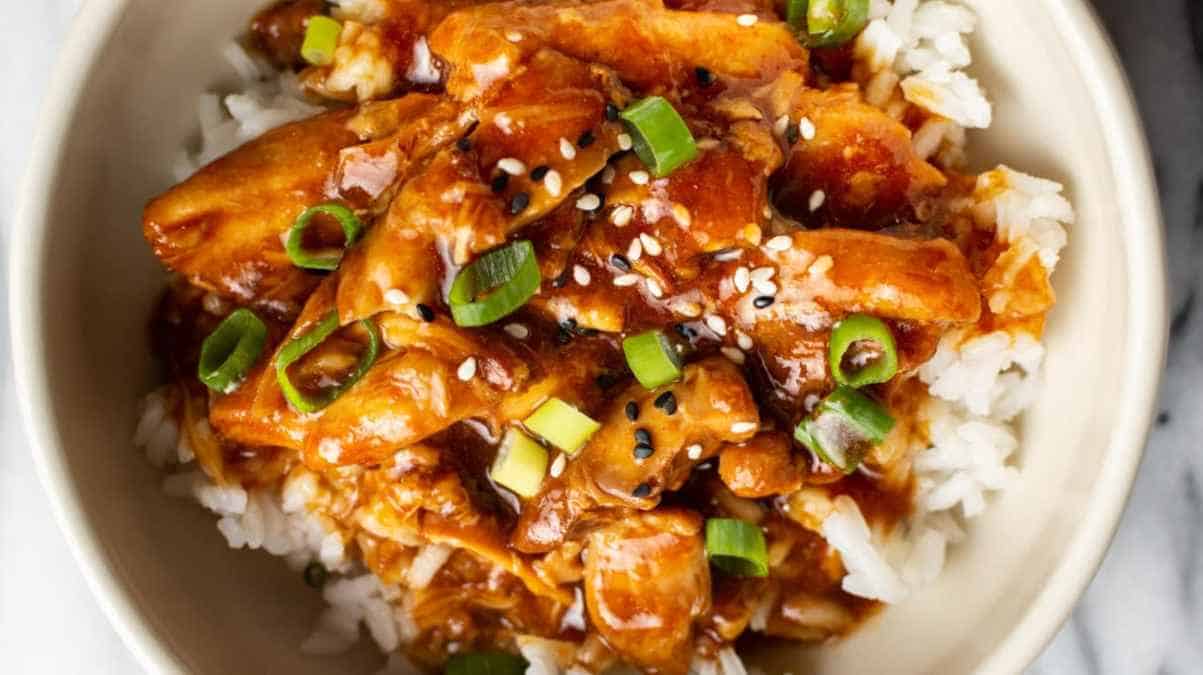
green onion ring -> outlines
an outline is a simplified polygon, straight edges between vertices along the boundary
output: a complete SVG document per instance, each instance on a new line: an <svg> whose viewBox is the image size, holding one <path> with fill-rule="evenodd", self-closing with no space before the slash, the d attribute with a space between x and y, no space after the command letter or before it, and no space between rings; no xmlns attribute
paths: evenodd
<svg viewBox="0 0 1203 675"><path fill-rule="evenodd" d="M355 243L363 229L363 223L352 210L338 203L331 202L308 208L296 219L290 230L286 245L286 251L293 264L304 269L331 271L337 269L345 250ZM303 247L303 236L311 221L320 213L335 218L339 223L344 233L345 241L343 248L335 253L309 251Z"/></svg>
<svg viewBox="0 0 1203 675"><path fill-rule="evenodd" d="M368 333L369 342L356 368L344 382L336 386L327 388L320 394L312 396L302 393L292 382L287 372L288 367L319 346L339 328L338 314L332 311L307 332L291 339L280 351L276 359L276 373L278 383L286 399L294 409L306 413L316 412L328 406L359 380L376 360L380 346L380 335L377 326L370 320L363 320L359 322Z"/></svg>
<svg viewBox="0 0 1203 675"><path fill-rule="evenodd" d="M898 372L898 361L896 344L890 328L880 319L864 314L854 314L845 318L834 326L829 344L829 366L834 378L839 384L857 388L889 381ZM862 367L851 372L846 371L844 362L858 343L870 343L877 353L876 358Z"/></svg>
<svg viewBox="0 0 1203 675"><path fill-rule="evenodd" d="M811 416L797 425L794 435L796 440L811 449L826 463L846 473L854 472L873 445L883 442L895 425L895 420L881 404L850 387L840 386L820 402Z"/></svg>
<svg viewBox="0 0 1203 675"><path fill-rule="evenodd" d="M634 152L656 177L666 176L682 165L696 158L698 151L696 143L688 127L679 114L667 100L659 96L653 96L637 101L619 114L632 134Z"/></svg>
<svg viewBox="0 0 1203 675"><path fill-rule="evenodd" d="M263 350L267 335L266 325L251 310L239 309L228 315L202 343L198 367L198 379L213 391L227 394L235 390L258 359Z"/></svg>
<svg viewBox="0 0 1203 675"><path fill-rule="evenodd" d="M534 248L530 241L521 240L487 253L459 272L451 287L448 301L455 324L464 327L478 327L492 323L514 312L528 301L539 289L542 279Z"/></svg>
<svg viewBox="0 0 1203 675"><path fill-rule="evenodd" d="M787 22L802 35L808 47L827 47L840 45L854 38L868 24L869 0L789 0L787 8Z"/></svg>
<svg viewBox="0 0 1203 675"><path fill-rule="evenodd" d="M768 575L768 556L764 535L757 525L737 519L721 518L711 518L706 521L705 534L705 549L712 564L729 575L745 577L763 577Z"/></svg>
<svg viewBox="0 0 1203 675"><path fill-rule="evenodd" d="M342 26L338 21L323 15L313 15L308 20L301 49L301 55L304 60L312 65L321 66L329 65L332 61L342 30Z"/></svg>
<svg viewBox="0 0 1203 675"><path fill-rule="evenodd" d="M474 652L454 654L447 661L444 670L444 675L524 675L529 664L526 659L506 652L493 651L489 652Z"/></svg>
<svg viewBox="0 0 1203 675"><path fill-rule="evenodd" d="M652 390L679 379L683 373L678 355L664 334L656 329L623 339L622 346L627 365L643 387Z"/></svg>

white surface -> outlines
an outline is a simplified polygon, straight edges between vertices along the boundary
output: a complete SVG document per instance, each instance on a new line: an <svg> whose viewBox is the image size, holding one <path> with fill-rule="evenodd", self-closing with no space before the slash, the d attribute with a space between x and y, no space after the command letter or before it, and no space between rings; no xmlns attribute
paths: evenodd
<svg viewBox="0 0 1203 675"><path fill-rule="evenodd" d="M37 483L14 408L7 356L0 368L0 434L5 450L0 455L0 636L0 662L5 672L62 672L117 673L136 672L136 666L96 608L50 517L48 505ZM1038 666L1048 673L1155 673L1164 664L1170 673L1200 672L1199 659L1188 660L1189 652L1176 650L1174 638L1191 633L1191 613L1198 628L1201 608L1184 595L1201 592L1198 585L1187 584L1192 565L1197 567L1199 540L1158 526L1167 521L1187 521L1186 535L1192 534L1190 506L1168 498L1162 482L1180 484L1182 474L1153 457L1154 471L1146 471L1127 522L1135 526L1122 533L1101 578L1084 603L1079 622L1064 633ZM5 120L11 141L0 149L0 202L11 207L45 78L75 1L21 3L9 8L7 26L21 26L7 37L7 57L0 65L16 96L6 105ZM1188 435L1175 433L1183 424L1158 433L1159 448L1186 457ZM5 242L11 212L0 212ZM1184 406L1178 419L1185 419L1192 409ZM1188 379L1180 376L1170 379L1182 386ZM1145 630L1120 629L1143 624ZM1167 213L1173 223L1174 210Z"/></svg>

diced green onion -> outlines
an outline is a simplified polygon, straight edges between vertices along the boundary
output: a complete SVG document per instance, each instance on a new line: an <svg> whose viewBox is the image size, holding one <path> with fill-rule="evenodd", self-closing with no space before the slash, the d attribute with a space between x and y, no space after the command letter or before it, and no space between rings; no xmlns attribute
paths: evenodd
<svg viewBox="0 0 1203 675"><path fill-rule="evenodd" d="M224 319L202 344L198 367L198 378L209 388L221 393L229 393L235 390L258 359L266 343L267 329L263 321L248 309L237 309Z"/></svg>
<svg viewBox="0 0 1203 675"><path fill-rule="evenodd" d="M898 362L896 344L890 328L881 320L864 314L854 314L845 318L834 326L829 345L829 364L834 379L840 384L855 388L889 381L898 371Z"/></svg>
<svg viewBox="0 0 1203 675"><path fill-rule="evenodd" d="M846 473L853 473L872 447L883 442L895 425L895 421L881 404L850 387L840 386L818 404L812 416L802 421L795 429L795 438L813 451L825 462Z"/></svg>
<svg viewBox="0 0 1203 675"><path fill-rule="evenodd" d="M523 422L526 427L556 447L570 455L576 454L596 431L600 430L600 424L571 405L558 398L551 398L544 403Z"/></svg>
<svg viewBox="0 0 1203 675"><path fill-rule="evenodd" d="M543 446L518 429L510 429L506 433L490 472L493 481L507 488L522 497L529 498L536 495L541 485L548 466L548 452Z"/></svg>
<svg viewBox="0 0 1203 675"><path fill-rule="evenodd" d="M345 249L351 246L359 237L363 229L363 224L351 209L337 203L326 203L306 209L296 220L290 230L286 245L286 252L294 265L307 269L330 271L337 269ZM343 248L337 250L311 251L304 248L304 233L314 217L320 214L327 215L337 220L343 230L345 241Z"/></svg>
<svg viewBox="0 0 1203 675"><path fill-rule="evenodd" d="M338 21L323 15L314 15L309 18L307 24L301 51L302 58L307 62L313 65L322 66L329 65L332 61L342 30L342 26Z"/></svg>
<svg viewBox="0 0 1203 675"><path fill-rule="evenodd" d="M326 388L320 393L312 396L301 392L291 380L287 371L288 367L318 347L340 327L337 312L332 312L306 333L295 337L280 350L276 360L277 381L286 399L295 410L307 413L315 412L328 406L361 378L376 360L380 344L379 330L371 320L363 320L358 323L367 331L369 342L354 371L340 384Z"/></svg>
<svg viewBox="0 0 1203 675"><path fill-rule="evenodd" d="M762 577L768 575L768 562L767 549L763 533L757 525L737 519L719 518L711 518L706 521L705 538L705 547L711 563L731 576Z"/></svg>
<svg viewBox="0 0 1203 675"><path fill-rule="evenodd" d="M664 334L656 330L652 330L624 339L622 345L627 364L642 386L650 390L677 380L682 376L681 363L675 351Z"/></svg>
<svg viewBox="0 0 1203 675"><path fill-rule="evenodd" d="M454 321L458 326L475 327L490 324L510 314L522 306L537 292L542 279L533 245L529 241L522 240L486 253L458 274L450 290L449 303Z"/></svg>
<svg viewBox="0 0 1203 675"><path fill-rule="evenodd" d="M455 654L448 659L444 671L444 675L524 675L529 665L527 660L519 656L504 652L472 652Z"/></svg>
<svg viewBox="0 0 1203 675"><path fill-rule="evenodd" d="M807 45L814 47L823 47L840 45L854 38L868 23L869 0L788 0L787 13L787 22L802 34Z"/></svg>
<svg viewBox="0 0 1203 675"><path fill-rule="evenodd" d="M682 165L694 159L698 153L697 145L687 125L670 103L662 97L653 96L638 101L620 113L633 137L633 147L640 160L658 177L666 176Z"/></svg>

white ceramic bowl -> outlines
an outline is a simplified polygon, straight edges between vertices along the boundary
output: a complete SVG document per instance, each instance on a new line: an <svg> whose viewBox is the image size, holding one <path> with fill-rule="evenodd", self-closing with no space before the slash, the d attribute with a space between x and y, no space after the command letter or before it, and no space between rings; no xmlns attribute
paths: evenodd
<svg viewBox="0 0 1203 675"><path fill-rule="evenodd" d="M296 650L317 611L318 600L281 563L263 553L228 550L207 513L161 495L158 476L130 445L138 400L156 381L145 324L164 277L140 235L140 211L146 199L170 184L169 168L179 145L194 132L196 95L233 78L218 48L242 27L257 2L242 0L90 0L63 52L36 143L12 247L10 300L18 393L46 490L93 591L126 642L150 671L203 673L366 672L380 659L367 649L339 661L305 659ZM824 650L782 649L761 656L768 672L879 673L1013 673L1031 661L1063 621L1091 577L1112 535L1139 460L1154 400L1165 338L1163 261L1159 217L1146 147L1123 76L1095 18L1081 0L972 0L982 19L975 40L976 71L996 103L996 126L971 136L972 156L982 165L1001 162L1064 181L1080 216L1054 282L1061 300L1049 322L1046 383L1034 411L1024 419L1023 483L994 503L953 556L941 583L905 606L892 608L852 639Z"/></svg>

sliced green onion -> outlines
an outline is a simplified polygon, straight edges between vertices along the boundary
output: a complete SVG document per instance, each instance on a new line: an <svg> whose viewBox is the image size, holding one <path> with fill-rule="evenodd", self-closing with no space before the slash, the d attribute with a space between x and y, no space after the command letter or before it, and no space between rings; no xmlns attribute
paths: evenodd
<svg viewBox="0 0 1203 675"><path fill-rule="evenodd" d="M325 388L320 394L308 395L300 391L291 380L287 371L288 367L318 347L340 327L337 312L332 312L305 334L294 337L280 350L276 360L277 381L286 399L295 410L307 413L319 411L329 405L360 379L377 359L380 343L379 330L371 320L363 320L359 322L368 333L369 342L354 371L340 384Z"/></svg>
<svg viewBox="0 0 1203 675"><path fill-rule="evenodd" d="M526 659L509 653L508 652L477 652L454 654L447 661L444 671L445 675L524 675L529 664Z"/></svg>
<svg viewBox="0 0 1203 675"><path fill-rule="evenodd" d="M267 335L266 324L248 309L237 309L224 319L202 344L198 367L198 378L209 388L221 393L229 393L235 390L258 359L263 350Z"/></svg>
<svg viewBox="0 0 1203 675"><path fill-rule="evenodd" d="M574 455L582 448L592 435L600 429L600 424L571 405L558 398L551 398L543 404L523 422L526 427L556 447L570 455Z"/></svg>
<svg viewBox="0 0 1203 675"><path fill-rule="evenodd" d="M855 388L889 381L898 371L898 362L896 344L890 328L881 320L864 314L853 314L840 321L833 329L829 345L829 364L834 379L840 384Z"/></svg>
<svg viewBox="0 0 1203 675"><path fill-rule="evenodd" d="M642 162L658 177L666 176L682 165L694 159L699 154L695 141L687 125L670 103L662 97L653 96L641 100L626 108L620 115L632 133L634 150Z"/></svg>
<svg viewBox="0 0 1203 675"><path fill-rule="evenodd" d="M881 404L850 387L840 386L819 403L811 417L802 421L795 429L795 439L812 450L825 462L846 473L853 473L874 445L882 443L895 425L895 421Z"/></svg>
<svg viewBox="0 0 1203 675"><path fill-rule="evenodd" d="M301 51L302 58L308 63L319 66L329 65L332 61L342 30L342 26L338 21L323 15L316 15L309 18L307 24Z"/></svg>
<svg viewBox="0 0 1203 675"><path fill-rule="evenodd" d="M713 518L706 521L705 540L705 547L711 563L729 575L749 577L762 577L768 575L768 562L767 549L763 533L757 525L737 519Z"/></svg>
<svg viewBox="0 0 1203 675"><path fill-rule="evenodd" d="M509 429L504 438L490 472L492 480L525 498L533 497L538 493L548 466L548 452L543 446L518 429Z"/></svg>
<svg viewBox="0 0 1203 675"><path fill-rule="evenodd" d="M309 208L297 218L290 230L286 245L286 251L293 264L301 268L328 271L337 269L345 249L351 246L357 240L363 229L363 224L351 209L337 203L326 203ZM343 248L337 250L311 251L304 248L304 233L314 217L320 214L327 215L336 219L343 230L345 241Z"/></svg>
<svg viewBox="0 0 1203 675"><path fill-rule="evenodd" d="M521 240L485 254L459 273L454 281L449 294L449 303L454 321L458 326L473 327L490 324L510 314L522 306L537 292L542 280L533 245L529 241Z"/></svg>
<svg viewBox="0 0 1203 675"><path fill-rule="evenodd" d="M789 0L787 8L787 22L802 34L807 45L814 47L823 47L840 45L854 38L868 23L869 0Z"/></svg>
<svg viewBox="0 0 1203 675"><path fill-rule="evenodd" d="M622 345L625 358L629 367L642 386L650 390L677 380L682 376L681 364L678 356L666 337L661 331L652 330L624 339Z"/></svg>

